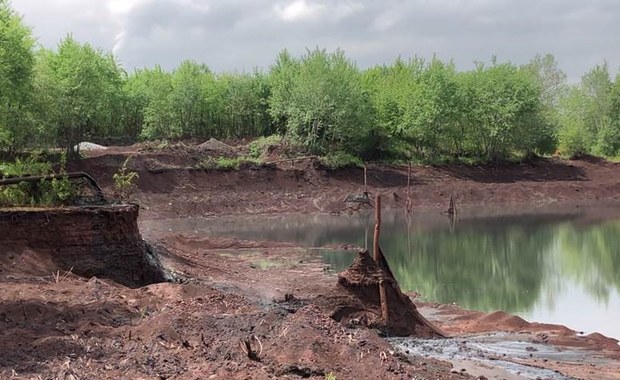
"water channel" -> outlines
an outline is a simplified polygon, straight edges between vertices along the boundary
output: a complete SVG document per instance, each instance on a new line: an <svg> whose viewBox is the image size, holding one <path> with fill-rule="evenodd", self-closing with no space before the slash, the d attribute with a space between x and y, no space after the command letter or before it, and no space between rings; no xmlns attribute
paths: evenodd
<svg viewBox="0 0 620 380"><path fill-rule="evenodd" d="M454 223L446 216L437 211L417 212L407 218L403 211L384 213L380 244L403 290L418 292L424 300L458 304L464 308L485 311L503 310L531 321L562 324L583 333L597 332L620 339L620 219L620 205L613 204L586 207L546 205L528 209L523 208L484 210L478 208L460 210L458 220ZM369 213L349 216L315 215L295 215L193 218L141 222L141 228L146 237L182 233L203 236L227 236L250 240L283 241L296 243L316 252L336 271L344 270L351 262L356 252L315 248L345 244L353 244L363 247L372 245L373 215Z"/></svg>

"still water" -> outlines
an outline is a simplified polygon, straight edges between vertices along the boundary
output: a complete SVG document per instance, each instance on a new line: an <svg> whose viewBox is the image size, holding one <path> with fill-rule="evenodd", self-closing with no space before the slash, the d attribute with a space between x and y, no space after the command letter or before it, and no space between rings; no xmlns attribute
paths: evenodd
<svg viewBox="0 0 620 380"><path fill-rule="evenodd" d="M620 207L616 205L592 207L545 206L530 210L462 210L455 224L438 212L417 213L408 218L401 212L384 213L380 242L391 268L404 290L418 292L424 300L458 304L465 308L484 311L504 310L532 321L563 324L583 333L598 332L620 339ZM362 247L372 246L373 215L369 214L352 216L331 216L327 215L305 216L244 217L208 219L202 218L142 222L141 227L146 236L160 236L166 233L191 233L210 236L232 236L244 239L294 242L310 248L341 244L355 244ZM334 250L317 250L336 272L350 265L355 253Z"/></svg>

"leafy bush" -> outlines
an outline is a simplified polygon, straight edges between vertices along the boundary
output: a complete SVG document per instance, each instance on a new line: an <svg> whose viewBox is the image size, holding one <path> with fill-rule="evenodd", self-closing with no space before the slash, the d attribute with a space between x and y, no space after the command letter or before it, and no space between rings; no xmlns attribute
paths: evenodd
<svg viewBox="0 0 620 380"><path fill-rule="evenodd" d="M283 139L280 135L272 135L265 137L261 137L257 139L249 144L249 153L250 157L257 159L264 155L270 148L275 147L281 144Z"/></svg>
<svg viewBox="0 0 620 380"><path fill-rule="evenodd" d="M59 172L55 173L50 162L43 160L43 156L39 153L33 153L24 160L18 159L12 163L6 163L0 164L0 171L6 176L42 176L55 174L62 176L59 178L55 178L50 181L28 182L22 182L18 184L0 187L0 206L48 206L61 205L69 203L75 198L77 192L74 186L66 176L66 154L61 154Z"/></svg>
<svg viewBox="0 0 620 380"><path fill-rule="evenodd" d="M233 158L219 157L216 162L216 168L217 168L221 170L238 170L241 162L242 161L238 158Z"/></svg>
<svg viewBox="0 0 620 380"><path fill-rule="evenodd" d="M125 201L131 194L135 190L136 186L136 182L139 178L138 173L133 171L129 171L127 166L130 159L129 156L124 162L121 168L113 175L113 179L115 184L115 196L121 201Z"/></svg>
<svg viewBox="0 0 620 380"><path fill-rule="evenodd" d="M320 159L322 164L331 169L337 169L351 167L363 167L364 164L360 158L344 152L336 152L334 153L330 153Z"/></svg>

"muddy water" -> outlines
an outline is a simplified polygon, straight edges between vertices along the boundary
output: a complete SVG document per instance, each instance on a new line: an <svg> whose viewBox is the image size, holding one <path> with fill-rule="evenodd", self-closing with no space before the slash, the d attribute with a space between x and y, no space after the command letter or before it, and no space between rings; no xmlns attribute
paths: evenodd
<svg viewBox="0 0 620 380"><path fill-rule="evenodd" d="M419 212L408 218L401 212L386 213L383 217L381 244L395 275L405 290L419 292L424 300L458 304L466 308L484 311L503 310L532 321L563 324L583 333L597 332L620 339L620 266L620 207L616 205L586 207L540 206L528 210L520 209L485 210L473 209L460 210L458 221L452 222L438 211ZM141 229L146 238L180 233L204 236L230 236L243 239L294 242L311 248L348 244L372 246L373 217L371 212L365 215L345 216L315 215L239 217L209 219L195 218L141 222ZM317 252L336 272L349 265L355 253L320 248Z"/></svg>
<svg viewBox="0 0 620 380"><path fill-rule="evenodd" d="M459 368L468 362L475 363L474 367L469 369L469 373L475 375L482 368L499 368L505 372L499 375L503 378L515 378L564 380L570 379L552 370L519 364L515 361L529 359L535 351L537 360L552 360L570 363L583 363L585 358L588 364L599 365L606 365L608 361L593 357L585 352L577 350L562 350L546 344L533 344L527 341L527 336L521 342L518 335L496 334L469 336L467 340L459 339L430 339L393 338L389 340L405 355L415 355L435 358L451 362L455 368Z"/></svg>

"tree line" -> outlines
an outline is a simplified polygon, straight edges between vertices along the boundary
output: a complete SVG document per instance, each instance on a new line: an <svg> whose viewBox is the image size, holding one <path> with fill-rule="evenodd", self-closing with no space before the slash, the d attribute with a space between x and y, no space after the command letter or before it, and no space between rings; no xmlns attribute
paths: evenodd
<svg viewBox="0 0 620 380"><path fill-rule="evenodd" d="M470 160L493 160L556 153L567 155L592 154L611 157L620 156L620 75L613 80L606 64L598 65L585 74L579 83L569 84L552 55L536 56L528 64L518 65L508 62L477 63L473 70L459 71L451 61L397 58L393 63L362 70L340 50L332 52L317 48L295 58L283 50L268 70L238 73L215 73L203 64L187 60L170 72L158 66L126 72L113 55L67 36L53 50L37 46L31 30L5 0L0 0L0 151L14 152L37 147L61 146L72 152L78 142L94 139L130 142L141 140L195 138L248 138L279 134L313 154L340 152L365 159Z"/></svg>

